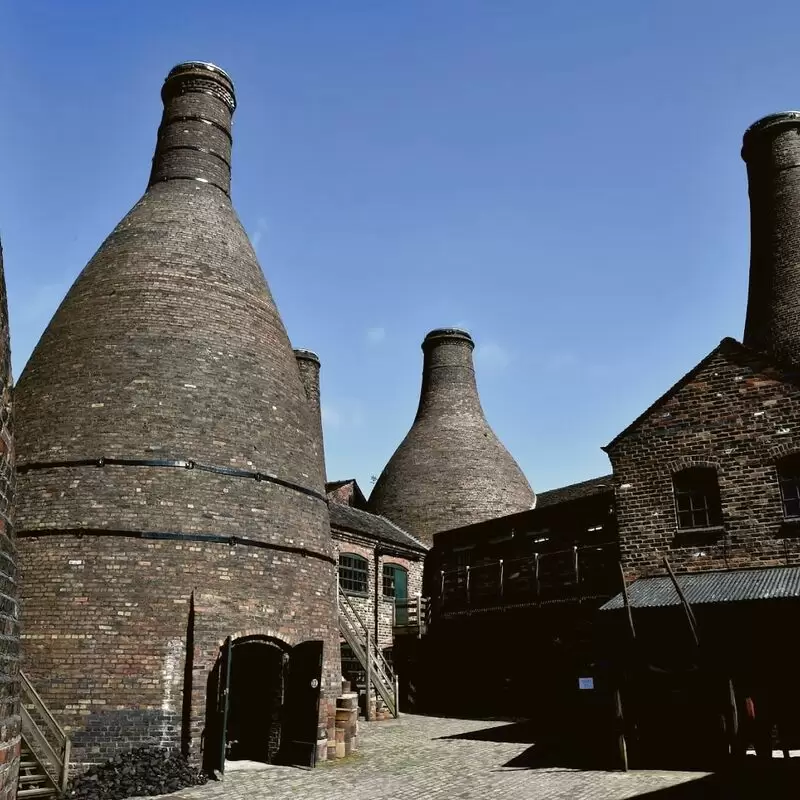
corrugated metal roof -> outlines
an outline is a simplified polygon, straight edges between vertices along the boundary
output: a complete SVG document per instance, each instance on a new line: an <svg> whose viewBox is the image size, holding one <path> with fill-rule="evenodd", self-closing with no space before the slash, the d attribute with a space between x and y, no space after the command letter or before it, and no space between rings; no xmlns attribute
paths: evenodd
<svg viewBox="0 0 800 800"><path fill-rule="evenodd" d="M775 567L769 568L681 574L676 579L690 604L701 604L800 597L800 567ZM639 578L628 587L629 603L634 608L673 606L681 603L669 576ZM600 610L613 610L624 607L621 592L605 604Z"/></svg>

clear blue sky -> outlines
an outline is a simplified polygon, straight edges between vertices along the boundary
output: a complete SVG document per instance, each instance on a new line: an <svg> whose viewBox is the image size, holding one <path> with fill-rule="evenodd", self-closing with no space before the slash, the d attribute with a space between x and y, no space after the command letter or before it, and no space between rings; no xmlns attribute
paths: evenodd
<svg viewBox="0 0 800 800"><path fill-rule="evenodd" d="M16 376L73 279L145 187L161 109L159 87L171 65L186 59L213 60L233 75L239 103L234 125L234 202L256 248L294 345L316 350L322 359L328 477L357 477L367 491L413 420L419 392L422 337L433 326L466 325L475 336L479 387L488 419L538 491L601 474L609 467L600 448L728 334L740 338L744 320L749 241L746 178L739 152L743 129L766 113L800 106L797 52L800 6L797 2L703 2L473 0L298 0L294 2L11 2L0 10L0 82L4 100L0 139L0 233L4 244Z"/></svg>

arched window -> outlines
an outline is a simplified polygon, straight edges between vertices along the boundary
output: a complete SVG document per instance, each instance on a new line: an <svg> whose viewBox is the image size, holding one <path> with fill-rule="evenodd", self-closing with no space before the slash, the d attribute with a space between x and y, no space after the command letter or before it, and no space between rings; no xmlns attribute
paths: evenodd
<svg viewBox="0 0 800 800"><path fill-rule="evenodd" d="M796 454L782 459L778 464L778 473L781 495L784 517L788 519L795 519L800 518L800 455Z"/></svg>
<svg viewBox="0 0 800 800"><path fill-rule="evenodd" d="M678 528L682 530L714 527L722 525L721 503L716 470L710 467L692 467L673 474L673 485Z"/></svg>
<svg viewBox="0 0 800 800"><path fill-rule="evenodd" d="M368 594L368 564L366 559L359 555L348 553L343 553L339 555L339 579L341 587L347 593Z"/></svg>

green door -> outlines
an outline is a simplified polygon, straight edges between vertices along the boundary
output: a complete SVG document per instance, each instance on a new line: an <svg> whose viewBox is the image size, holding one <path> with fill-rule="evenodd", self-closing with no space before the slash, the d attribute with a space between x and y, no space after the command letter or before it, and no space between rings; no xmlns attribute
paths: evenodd
<svg viewBox="0 0 800 800"><path fill-rule="evenodd" d="M395 566L394 571L395 605L395 617L397 625L408 625L408 575L406 570L401 567Z"/></svg>

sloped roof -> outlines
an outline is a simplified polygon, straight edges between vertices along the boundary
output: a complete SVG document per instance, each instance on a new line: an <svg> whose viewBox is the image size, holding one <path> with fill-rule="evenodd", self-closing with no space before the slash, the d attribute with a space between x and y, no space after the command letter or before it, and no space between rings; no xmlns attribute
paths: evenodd
<svg viewBox="0 0 800 800"><path fill-rule="evenodd" d="M783 380L797 382L800 375L797 367L789 364L779 362L762 352L749 347L730 337L726 337L706 356L656 400L607 445L601 448L606 452L622 439L632 432L644 421L674 396L689 383L719 354L723 356L743 356L752 361L756 368L778 370Z"/></svg>
<svg viewBox="0 0 800 800"><path fill-rule="evenodd" d="M331 526L336 529L366 536L422 553L427 552L427 548L422 543L402 529L384 517L340 503L330 502L329 506Z"/></svg>
<svg viewBox="0 0 800 800"><path fill-rule="evenodd" d="M332 494L343 487L351 485L353 489L353 505L358 508L366 508L367 500L355 478L326 482L325 487L326 495L330 496Z"/></svg>
<svg viewBox="0 0 800 800"><path fill-rule="evenodd" d="M600 477L541 492L537 496L537 509L565 502L576 500L613 491L613 474L608 474Z"/></svg>
<svg viewBox="0 0 800 800"><path fill-rule="evenodd" d="M703 572L678 575L677 580L689 604L704 604L800 597L800 567L773 567L756 569ZM629 602L632 608L662 607L679 605L681 601L670 578L666 575L637 579L628 588ZM602 606L600 610L613 610L623 608L623 597L621 592Z"/></svg>

